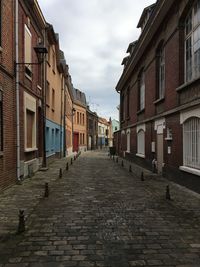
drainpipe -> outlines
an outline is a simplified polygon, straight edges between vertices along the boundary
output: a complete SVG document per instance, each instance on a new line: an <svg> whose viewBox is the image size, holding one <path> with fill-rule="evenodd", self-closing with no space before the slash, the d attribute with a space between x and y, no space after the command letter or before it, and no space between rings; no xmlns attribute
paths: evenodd
<svg viewBox="0 0 200 267"><path fill-rule="evenodd" d="M63 154L63 156L66 157L66 91L65 78L63 78L64 80L64 119L63 117L64 123L63 121L64 127L64 133L63 140L64 140L63 147L63 151L64 149Z"/></svg>
<svg viewBox="0 0 200 267"><path fill-rule="evenodd" d="M42 130L43 134L42 136L43 140L42 145L43 143L42 151L43 149L42 162L42 168L46 169L47 168L46 151L46 80L47 76L46 59L46 55L45 53L44 57L42 69L42 105ZM43 41L45 48L46 46L46 26L45 29L43 31Z"/></svg>
<svg viewBox="0 0 200 267"><path fill-rule="evenodd" d="M62 123L63 121L63 77L62 75L61 86L61 106L60 121L60 157L61 159L63 155L62 154L62 148L63 148L62 146L64 132L62 135L63 126L62 128L63 125Z"/></svg>
<svg viewBox="0 0 200 267"><path fill-rule="evenodd" d="M21 181L20 176L20 116L19 93L19 65L17 64L19 61L19 39L18 41L19 34L18 29L19 31L19 23L18 19L19 13L18 15L19 9L19 5L18 0L16 0L15 3L15 51L16 55L15 62L15 77L16 95L16 117L17 143L17 179L19 182Z"/></svg>

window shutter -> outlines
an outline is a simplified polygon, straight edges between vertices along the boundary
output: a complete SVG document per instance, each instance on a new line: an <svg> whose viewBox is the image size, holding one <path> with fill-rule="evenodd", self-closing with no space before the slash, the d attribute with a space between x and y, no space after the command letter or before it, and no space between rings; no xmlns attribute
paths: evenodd
<svg viewBox="0 0 200 267"><path fill-rule="evenodd" d="M30 63L32 62L32 36L30 31L26 25L25 26L25 63ZM26 64L28 65L25 66L30 70L31 70L31 65Z"/></svg>

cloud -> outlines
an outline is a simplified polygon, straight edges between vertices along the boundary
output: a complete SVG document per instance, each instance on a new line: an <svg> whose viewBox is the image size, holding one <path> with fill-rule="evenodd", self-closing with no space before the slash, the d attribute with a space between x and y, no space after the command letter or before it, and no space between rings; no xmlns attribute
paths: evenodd
<svg viewBox="0 0 200 267"><path fill-rule="evenodd" d="M38 0L47 21L53 25L55 31L59 33L60 39L60 47L65 52L65 56L68 63L74 86L85 92L88 101L96 104L90 104L98 110L99 115L109 118L111 113L118 120L118 112L116 107L119 103L119 95L115 92L115 87L119 79L122 72L122 68L121 63L129 43L137 39L140 32L136 27L143 9L155 1L149 0L141 0L138 2L131 0L116 1L112 0L45 0Z"/></svg>

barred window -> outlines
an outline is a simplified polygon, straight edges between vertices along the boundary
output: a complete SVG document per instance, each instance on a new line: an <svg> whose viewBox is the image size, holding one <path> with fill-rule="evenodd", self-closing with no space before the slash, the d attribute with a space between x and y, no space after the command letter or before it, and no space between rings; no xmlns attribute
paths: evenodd
<svg viewBox="0 0 200 267"><path fill-rule="evenodd" d="M194 4L185 21L185 81L187 82L199 77L200 75L200 0L196 0Z"/></svg>
<svg viewBox="0 0 200 267"><path fill-rule="evenodd" d="M188 119L183 125L183 148L184 166L185 166L193 168L200 169L200 119L196 117L195 117Z"/></svg>

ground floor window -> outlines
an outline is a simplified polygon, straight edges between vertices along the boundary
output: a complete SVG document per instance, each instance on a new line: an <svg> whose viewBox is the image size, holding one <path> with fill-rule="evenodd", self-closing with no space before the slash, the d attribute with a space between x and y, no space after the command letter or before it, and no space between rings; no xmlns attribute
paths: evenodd
<svg viewBox="0 0 200 267"><path fill-rule="evenodd" d="M137 153L138 155L145 156L145 132L143 130L139 130L139 132L137 134Z"/></svg>
<svg viewBox="0 0 200 267"><path fill-rule="evenodd" d="M35 112L31 111L27 109L26 112L26 137L27 135L26 142L26 148L34 148L35 146L35 141L34 143L35 135Z"/></svg>
<svg viewBox="0 0 200 267"><path fill-rule="evenodd" d="M200 169L200 119L196 117L192 117L184 122L183 127L183 160L184 166L190 167L193 168Z"/></svg>
<svg viewBox="0 0 200 267"><path fill-rule="evenodd" d="M127 152L130 153L130 130L128 130L127 133Z"/></svg>

